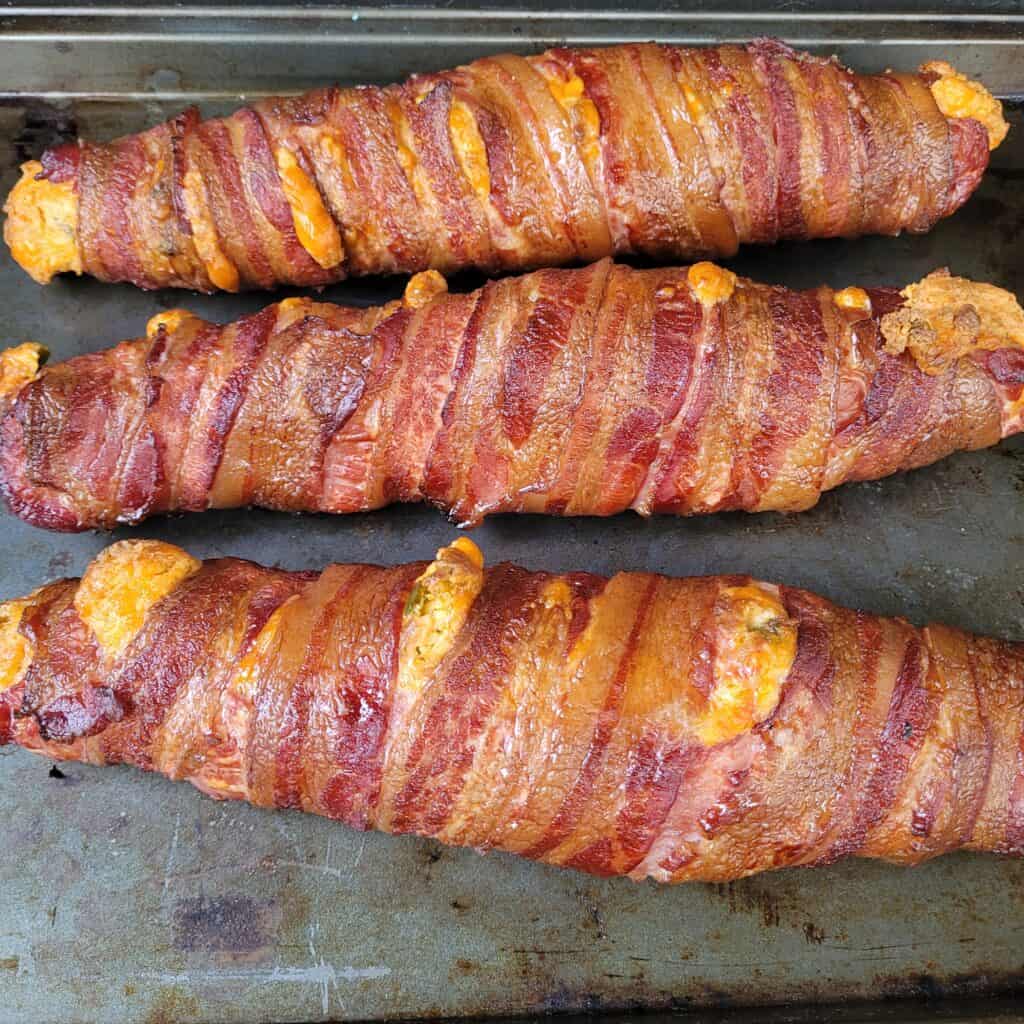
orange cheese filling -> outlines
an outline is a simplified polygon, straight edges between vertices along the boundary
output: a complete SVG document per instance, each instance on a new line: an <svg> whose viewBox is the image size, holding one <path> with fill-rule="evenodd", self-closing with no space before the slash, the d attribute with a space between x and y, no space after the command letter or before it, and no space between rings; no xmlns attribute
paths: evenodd
<svg viewBox="0 0 1024 1024"><path fill-rule="evenodd" d="M547 66L542 65L537 68L546 80L549 90L556 101L570 118L584 161L592 167L600 157L600 115L594 102L586 95L583 81L578 75L572 74L565 78Z"/></svg>
<svg viewBox="0 0 1024 1024"><path fill-rule="evenodd" d="M872 308L870 298L866 291L862 288L851 286L835 292L833 296L834 304L840 309L852 311L859 311L869 315Z"/></svg>
<svg viewBox="0 0 1024 1024"><path fill-rule="evenodd" d="M399 651L398 690L415 695L422 690L449 649L467 619L471 608L483 585L483 557L478 547L467 538L461 537L438 552L436 558L415 582L406 601Z"/></svg>
<svg viewBox="0 0 1024 1024"><path fill-rule="evenodd" d="M35 378L48 353L44 346L34 342L27 342L0 353L0 403L15 396L23 387Z"/></svg>
<svg viewBox="0 0 1024 1024"><path fill-rule="evenodd" d="M18 630L26 609L31 607L38 590L32 595L0 604L0 693L16 685L22 680L32 660L33 648L31 642Z"/></svg>
<svg viewBox="0 0 1024 1024"><path fill-rule="evenodd" d="M933 61L922 66L922 71L935 73L941 76L930 85L930 90L940 111L947 117L956 119L969 118L979 121L988 131L990 151L996 149L1004 139L1008 131L1008 124L1003 116L1002 105L981 83L971 80L944 61Z"/></svg>
<svg viewBox="0 0 1024 1024"><path fill-rule="evenodd" d="M738 279L734 273L711 262L703 261L691 266L687 273L687 282L698 301L708 306L727 301L732 296Z"/></svg>
<svg viewBox="0 0 1024 1024"><path fill-rule="evenodd" d="M57 183L45 178L36 178L44 170L38 161L29 161L21 166L22 176L9 195L3 209L8 216L4 227L4 238L16 262L38 283L46 285L55 275L65 272L82 273L78 239L78 199L73 182Z"/></svg>
<svg viewBox="0 0 1024 1024"><path fill-rule="evenodd" d="M686 108L691 120L695 122L701 120L707 113L706 107L701 98L686 81L680 78L679 82L683 95L686 104Z"/></svg>
<svg viewBox="0 0 1024 1024"><path fill-rule="evenodd" d="M399 162L407 178L411 181L415 177L416 160L411 149L401 141L397 141L397 154Z"/></svg>
<svg viewBox="0 0 1024 1024"><path fill-rule="evenodd" d="M74 599L74 605L80 617L91 630L107 655L116 659L139 632L150 609L201 567L201 563L178 547L158 541L123 541L108 547L91 562L81 580Z"/></svg>
<svg viewBox="0 0 1024 1024"><path fill-rule="evenodd" d="M158 336L162 329L168 333L173 333L185 322L191 319L195 319L195 315L185 309L170 309L154 315L147 323L146 330L147 337L152 340Z"/></svg>
<svg viewBox="0 0 1024 1024"><path fill-rule="evenodd" d="M291 210L293 223L299 242L320 266L326 269L333 268L342 262L344 255L342 241L336 225L326 209L319 191L299 164L293 152L285 147L279 147L275 155L282 186Z"/></svg>
<svg viewBox="0 0 1024 1024"><path fill-rule="evenodd" d="M703 743L713 745L727 741L765 720L777 706L783 685L795 659L797 647L797 625L788 615L774 588L754 583L746 586L723 588L716 609L716 646L713 670L713 688L706 707L697 724L697 733Z"/></svg>
<svg viewBox="0 0 1024 1024"><path fill-rule="evenodd" d="M995 350L1003 348L1024 348L1024 312L1012 293L991 284L954 277L944 270L934 272L919 282L907 286L901 293L905 300L903 306L881 318L881 328L887 353L895 356L908 350L924 373L934 375L942 373L956 360L977 350Z"/></svg>
<svg viewBox="0 0 1024 1024"><path fill-rule="evenodd" d="M481 199L489 198L491 186L487 150L472 112L466 104L459 100L453 100L449 114L449 133L453 148L463 173L473 190Z"/></svg>
<svg viewBox="0 0 1024 1024"><path fill-rule="evenodd" d="M327 134L320 137L319 148L323 157L338 169L346 192L352 194L358 192L347 155L341 141L333 135ZM354 256L367 242L375 240L376 233L372 230L372 225L366 222L359 226L349 223L342 223L341 228L344 250Z"/></svg>
<svg viewBox="0 0 1024 1024"><path fill-rule="evenodd" d="M392 99L387 103L387 111L393 134L396 155L405 177L420 203L428 205L432 203L430 186L424 175L415 151L415 141L408 121L401 107L396 100Z"/></svg>
<svg viewBox="0 0 1024 1024"><path fill-rule="evenodd" d="M286 611L299 598L294 594L277 607L267 620L246 653L240 660L232 678L229 691L244 703L249 702L254 695L254 688L259 678L260 667L278 634Z"/></svg>
<svg viewBox="0 0 1024 1024"><path fill-rule="evenodd" d="M199 172L193 168L186 172L183 182L183 192L186 214L191 228L193 244L211 282L217 289L233 292L240 290L240 279L237 268L224 252L209 209L204 183Z"/></svg>
<svg viewBox="0 0 1024 1024"><path fill-rule="evenodd" d="M446 280L440 273L434 270L428 270L413 275L406 286L403 299L405 305L412 308L419 308L427 304L438 296L446 293L448 289Z"/></svg>
<svg viewBox="0 0 1024 1024"><path fill-rule="evenodd" d="M300 321L306 316L311 314L314 306L313 300L305 297L290 297L280 301L277 305L278 316L274 331L283 331Z"/></svg>

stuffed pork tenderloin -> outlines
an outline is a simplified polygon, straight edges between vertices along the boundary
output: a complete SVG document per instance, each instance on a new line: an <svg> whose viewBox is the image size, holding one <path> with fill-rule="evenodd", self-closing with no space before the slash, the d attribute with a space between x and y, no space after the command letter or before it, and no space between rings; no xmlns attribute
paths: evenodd
<svg viewBox="0 0 1024 1024"><path fill-rule="evenodd" d="M861 856L910 865L956 849L1024 855L1024 646L842 609L809 593L740 576L676 579L651 574L534 573L506 563L486 569L477 546L462 536L430 562L393 567L334 565L321 572L287 572L233 559L200 562L177 547L153 541L124 541L102 552L79 580L63 580L0 606L0 738L53 758L133 766L191 782L210 796L323 814L353 827L430 836L446 843L507 852L583 871L667 882L728 880L765 870Z"/></svg>
<svg viewBox="0 0 1024 1024"><path fill-rule="evenodd" d="M41 347L29 342L0 355L0 489L14 513L36 525L69 531L138 522L150 514L254 505L281 510L341 513L374 509L393 502L431 502L468 526L497 511L606 516L630 509L645 515L807 509L829 488L923 466L956 451L992 445L1024 426L1024 313L1009 291L937 272L901 290L853 287L796 292L745 280L714 264L641 271L604 261L584 269L542 271L494 282L471 294L450 294L436 271L414 277L403 300L364 310L292 298L224 327L174 309L152 319L145 337L40 369Z"/></svg>
<svg viewBox="0 0 1024 1024"><path fill-rule="evenodd" d="M447 73L417 75L401 86L321 89L300 97L267 99L224 118L202 119L194 108L153 129L105 144L82 141L58 147L27 163L6 204L5 237L15 260L41 284L66 271L148 288L181 287L206 291L320 285L354 275L478 269L491 274L637 254L662 262L729 257L741 243L925 231L960 207L973 192L1007 130L999 100L943 61L928 62L916 73L855 74L837 63L761 39L748 45L692 49L650 43L598 49L555 49L533 57L492 56Z"/></svg>

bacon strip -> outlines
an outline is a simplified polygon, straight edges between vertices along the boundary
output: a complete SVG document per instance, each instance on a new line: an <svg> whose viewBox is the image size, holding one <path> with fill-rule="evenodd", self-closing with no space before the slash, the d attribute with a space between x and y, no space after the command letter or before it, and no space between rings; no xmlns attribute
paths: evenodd
<svg viewBox="0 0 1024 1024"><path fill-rule="evenodd" d="M609 515L630 509L675 514L709 513L725 509L798 511L814 505L823 491L847 481L873 479L934 461L960 449L982 448L1024 428L1020 364L1024 345L1024 316L1011 296L990 286L960 281L958 321L981 331L975 349L959 338L959 355L938 372L907 349L892 355L888 317L908 314L915 338L930 329L897 291L793 292L734 278L714 265L640 271L603 261L581 270L547 270L486 285L474 294L441 294L365 311L294 298L221 328L180 312L158 316L147 337L49 367L11 396L0 423L0 490L16 515L42 527L77 530L137 521L148 514L251 505L294 511L349 513L397 502L430 501L467 526L492 512ZM1011 311L987 324L984 300ZM849 305L847 292L859 292L862 305Z"/></svg>
<svg viewBox="0 0 1024 1024"><path fill-rule="evenodd" d="M40 179L74 185L79 207L80 267L105 281L130 281L144 288L228 289L321 284L354 275L476 268L490 272L586 262L621 252L664 260L730 256L740 243L927 230L967 201L988 163L987 125L964 113L947 118L928 89L939 74L857 76L840 65L769 40L697 50L653 43L596 49L556 49L534 57L490 56L453 71L415 76L402 86L320 89L297 98L263 100L226 118L200 121L194 112L107 146L86 142L72 160L65 148L43 155ZM289 208L295 181L306 198ZM33 252L33 239L19 236L20 251Z"/></svg>
<svg viewBox="0 0 1024 1024"><path fill-rule="evenodd" d="M463 539L434 561L397 567L331 566L321 574L272 570L229 558L202 563L150 607L122 651L106 649L76 580L64 580L0 609L0 738L58 759L127 764L190 781L212 796L319 813L359 828L413 833L594 872L671 882L728 880L765 870L863 855L909 865L958 848L1024 856L1024 646L845 610L805 592L733 576L687 580L640 574L559 576L504 564L484 570ZM713 743L699 738L716 690L730 683L716 669L701 683L694 677L710 645L718 658L737 641L735 621L718 615L730 600L752 590L776 609L765 643L791 629L793 640L767 719L748 721ZM417 677L406 632L424 608L417 587L439 566L476 583L465 616L446 613L442 590L430 592L443 608L429 635L444 644L439 661ZM128 565L146 545L179 560L185 552L154 542L123 542L106 552L107 564ZM27 647L27 664L10 676L17 642ZM765 686L769 669L760 668L749 685Z"/></svg>

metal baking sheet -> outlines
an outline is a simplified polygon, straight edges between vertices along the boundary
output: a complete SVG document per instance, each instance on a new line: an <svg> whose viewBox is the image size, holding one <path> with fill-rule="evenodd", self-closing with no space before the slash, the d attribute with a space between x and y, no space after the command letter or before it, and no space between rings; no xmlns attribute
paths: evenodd
<svg viewBox="0 0 1024 1024"><path fill-rule="evenodd" d="M21 751L0 750L0 1020L276 1021L528 1014L551 1011L723 1008L909 997L881 1010L846 1011L842 1019L903 1019L940 1010L961 1019L989 1011L1011 1020L1024 996L1024 862L953 855L909 872L866 862L783 872L729 885L667 888L584 875L412 839L357 833L318 818L212 802L189 787L122 769L61 768ZM325 80L382 81L500 49L643 38L703 42L769 32L871 69L933 57L951 58L1010 98L1011 133L980 190L961 213L924 237L810 243L746 252L733 266L748 275L796 286L907 282L942 264L1024 293L1024 24L1018 3L985 3L966 13L952 4L874 6L871 13L786 2L768 15L755 6L702 4L698 13L663 4L546 6L529 9L319 9L314 7L29 9L0 5L0 190L11 187L20 161L67 136L108 137L149 124L194 100L215 113L240 94L292 90ZM814 590L842 603L1024 640L1024 444L1020 438L907 475L839 490L801 516L738 514L691 520L494 518L473 534L489 558L551 569L652 570L679 575L741 571ZM163 537L205 557L232 554L303 569L348 559L392 563L431 556L454 532L436 511L410 507L340 518L236 512L157 520L113 536ZM0 255L0 343L43 340L59 360L140 333L149 315L178 304L222 321L260 306L267 296L201 297L66 280L41 290L2 251ZM78 574L111 535L49 535L1 514L0 599L17 595L54 576ZM331 288L330 299L365 303L395 296L401 283L376 281ZM981 999L961 1012L951 1000L962 995ZM779 1009L778 1020L812 1019Z"/></svg>

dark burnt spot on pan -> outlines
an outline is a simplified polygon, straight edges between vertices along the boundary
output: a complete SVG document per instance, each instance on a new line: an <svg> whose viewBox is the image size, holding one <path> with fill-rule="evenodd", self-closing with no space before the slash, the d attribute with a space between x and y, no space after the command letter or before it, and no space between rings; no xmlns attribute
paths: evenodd
<svg viewBox="0 0 1024 1024"><path fill-rule="evenodd" d="M14 150L19 162L38 158L44 150L76 140L79 134L77 118L73 106L57 105L46 101L34 99L22 100L18 102L24 109L22 125L12 141Z"/></svg>
<svg viewBox="0 0 1024 1024"><path fill-rule="evenodd" d="M251 953L268 945L264 907L249 897L239 896L182 898L176 905L173 916L174 944L177 949L188 952Z"/></svg>
<svg viewBox="0 0 1024 1024"><path fill-rule="evenodd" d="M681 995L635 983L631 990L623 991L621 976L616 974L605 974L594 982L609 981L608 991L602 991L594 985L583 991L567 987L557 987L538 1002L537 1010L546 1014L563 1013L587 1014L656 1011L672 1013L691 1011L698 1006L703 1012L725 1011L735 1006L737 1001L731 993L713 984L695 983L692 994Z"/></svg>
<svg viewBox="0 0 1024 1024"><path fill-rule="evenodd" d="M876 976L874 988L884 999L910 999L928 1003L934 1003L982 996L989 997L1022 992L1020 977L1012 975L999 977L982 971L953 974L940 979L927 972L912 973L893 977L882 975Z"/></svg>
<svg viewBox="0 0 1024 1024"><path fill-rule="evenodd" d="M427 839L422 844L418 844L417 855L420 873L429 880L432 876L435 866L445 858L445 847L435 840Z"/></svg>
<svg viewBox="0 0 1024 1024"><path fill-rule="evenodd" d="M762 888L755 882L748 879L739 881L714 885L715 894L727 902L730 913L759 914L765 927L779 927L781 923L781 913L776 892L770 887Z"/></svg>
<svg viewBox="0 0 1024 1024"><path fill-rule="evenodd" d="M1016 443L1004 443L991 450L996 454L1008 460L1011 464L1009 468L1013 477L1015 490L1020 494L1024 494L1024 447Z"/></svg>
<svg viewBox="0 0 1024 1024"><path fill-rule="evenodd" d="M601 899L599 895L587 888L577 888L576 895L584 914L583 926L594 931L598 939L607 939L607 931L603 914L601 908Z"/></svg>

